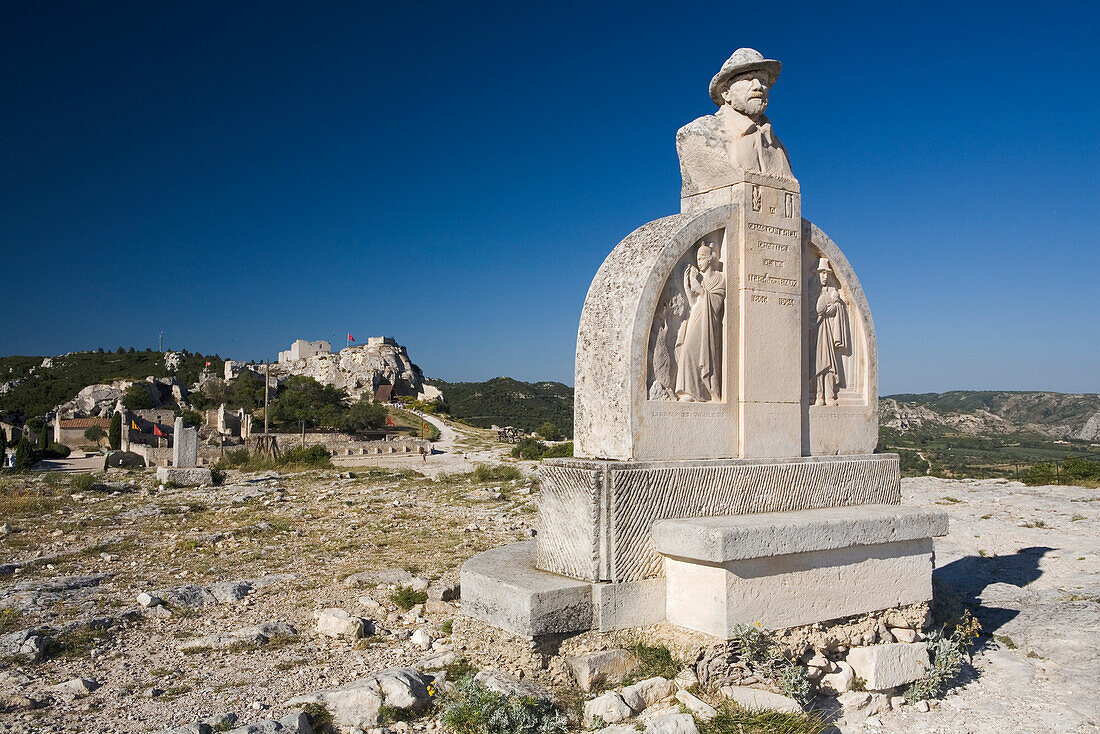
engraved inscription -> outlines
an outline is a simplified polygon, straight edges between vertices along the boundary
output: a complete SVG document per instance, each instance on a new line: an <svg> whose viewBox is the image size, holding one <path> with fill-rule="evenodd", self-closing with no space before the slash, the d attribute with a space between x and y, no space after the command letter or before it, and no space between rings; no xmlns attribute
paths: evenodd
<svg viewBox="0 0 1100 734"><path fill-rule="evenodd" d="M757 244L760 250L770 250L782 252L788 252L791 247L789 244L765 242L767 241L762 241Z"/></svg>
<svg viewBox="0 0 1100 734"><path fill-rule="evenodd" d="M765 283L790 287L796 286L798 283L797 279L785 278L769 274L751 273L747 275L748 282Z"/></svg>
<svg viewBox="0 0 1100 734"><path fill-rule="evenodd" d="M768 303L768 296L759 294L753 294L751 298L753 303Z"/></svg>
<svg viewBox="0 0 1100 734"><path fill-rule="evenodd" d="M788 306L794 306L794 298L782 298L782 297L778 299L779 305Z"/></svg>
<svg viewBox="0 0 1100 734"><path fill-rule="evenodd" d="M764 267L769 267L782 268L784 265L784 261L773 259L765 258L762 260Z"/></svg>
<svg viewBox="0 0 1100 734"><path fill-rule="evenodd" d="M770 234L794 238L800 234L793 230L752 222L748 223L748 228L752 230L764 232Z"/></svg>

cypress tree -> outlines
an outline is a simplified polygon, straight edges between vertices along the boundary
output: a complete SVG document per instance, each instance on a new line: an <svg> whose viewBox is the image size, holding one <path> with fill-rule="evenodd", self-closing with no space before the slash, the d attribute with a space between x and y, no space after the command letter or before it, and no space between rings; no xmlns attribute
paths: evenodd
<svg viewBox="0 0 1100 734"><path fill-rule="evenodd" d="M17 444L13 469L17 472L22 473L28 472L35 463L37 458L35 453L25 435L24 435Z"/></svg>
<svg viewBox="0 0 1100 734"><path fill-rule="evenodd" d="M119 450L121 446L122 428L122 413L116 412L112 415L108 435L110 448L113 450Z"/></svg>

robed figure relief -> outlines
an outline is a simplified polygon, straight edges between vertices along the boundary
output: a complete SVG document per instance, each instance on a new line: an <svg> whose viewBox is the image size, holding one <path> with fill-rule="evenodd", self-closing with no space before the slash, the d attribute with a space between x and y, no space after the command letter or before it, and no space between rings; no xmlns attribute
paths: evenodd
<svg viewBox="0 0 1100 734"><path fill-rule="evenodd" d="M811 321L811 352L814 360L811 367L813 392L815 396L814 405L836 405L838 389L845 386L845 377L842 370L842 355L851 348L851 334L848 313L848 306L836 285L829 259L821 257L816 271L819 291Z"/></svg>
<svg viewBox="0 0 1100 734"><path fill-rule="evenodd" d="M650 400L675 400L687 402L708 402L722 400L722 374L723 332L726 283L715 245L703 242L694 251L694 263L690 253L683 258L690 262L674 269L658 304L651 333L651 369L648 396Z"/></svg>
<svg viewBox="0 0 1100 734"><path fill-rule="evenodd" d="M677 372L675 394L677 400L703 402L721 399L722 367L722 340L724 305L726 290L725 275L717 269L718 261L714 250L707 244L701 244L697 251L695 266L690 265L684 270L683 283L690 310L687 320L681 324L676 340Z"/></svg>

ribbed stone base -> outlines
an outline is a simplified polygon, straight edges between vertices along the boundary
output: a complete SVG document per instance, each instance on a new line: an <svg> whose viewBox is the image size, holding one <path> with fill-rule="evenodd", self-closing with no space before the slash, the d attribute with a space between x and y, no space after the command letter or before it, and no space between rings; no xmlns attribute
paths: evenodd
<svg viewBox="0 0 1100 734"><path fill-rule="evenodd" d="M540 466L539 531L537 538L537 569L591 582L626 582L661 577L663 564L649 532L654 523L663 519L739 515L873 504L896 504L900 502L900 472L897 454L879 454L758 460L734 459L644 462L568 459L545 459Z"/></svg>

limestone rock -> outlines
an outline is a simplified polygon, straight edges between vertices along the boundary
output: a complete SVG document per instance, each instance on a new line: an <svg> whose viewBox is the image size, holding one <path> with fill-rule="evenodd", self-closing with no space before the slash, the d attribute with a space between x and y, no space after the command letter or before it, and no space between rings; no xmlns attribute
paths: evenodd
<svg viewBox="0 0 1100 734"><path fill-rule="evenodd" d="M307 715L301 711L296 711L278 720L268 719L229 730L228 734L313 734L313 730Z"/></svg>
<svg viewBox="0 0 1100 734"><path fill-rule="evenodd" d="M894 628L890 630L893 636L898 642L909 643L917 642L918 637L918 632L912 629L900 628Z"/></svg>
<svg viewBox="0 0 1100 734"><path fill-rule="evenodd" d="M837 668L836 672L825 675L821 678L820 684L822 688L841 694L847 692L851 687L856 677L856 673L851 665L843 661L838 661L836 664Z"/></svg>
<svg viewBox="0 0 1100 734"><path fill-rule="evenodd" d="M159 482L166 483L170 482L177 486L186 487L212 485L212 475L210 469L197 467L184 468L168 467L157 467L157 478Z"/></svg>
<svg viewBox="0 0 1100 734"><path fill-rule="evenodd" d="M445 602L450 602L457 601L461 595L461 587L459 583L437 583L430 586L428 590L429 595L429 599Z"/></svg>
<svg viewBox="0 0 1100 734"><path fill-rule="evenodd" d="M87 696L101 686L95 679L83 678L74 678L49 687L48 690L59 694L80 697Z"/></svg>
<svg viewBox="0 0 1100 734"><path fill-rule="evenodd" d="M180 645L180 650L209 648L224 649L244 644L265 645L273 638L297 635L297 630L290 624L282 622L275 622L250 626L227 632L219 632L189 640Z"/></svg>
<svg viewBox="0 0 1100 734"><path fill-rule="evenodd" d="M377 678L369 677L337 687L295 697L287 701L288 705L294 706L315 703L324 705L332 716L335 724L339 727L353 731L373 729L379 722L379 711L383 703L383 696Z"/></svg>
<svg viewBox="0 0 1100 734"><path fill-rule="evenodd" d="M639 664L637 658L629 651L622 649L605 650L565 658L579 687L585 691L591 691L601 683L612 680L618 680L637 669Z"/></svg>
<svg viewBox="0 0 1100 734"><path fill-rule="evenodd" d="M163 604L163 600L157 596L144 592L140 592L136 599L140 606L147 608L158 606Z"/></svg>
<svg viewBox="0 0 1100 734"><path fill-rule="evenodd" d="M193 609L218 603L217 599L208 589L195 585L184 585L177 588L157 591L152 595L158 597L171 606Z"/></svg>
<svg viewBox="0 0 1100 734"><path fill-rule="evenodd" d="M714 718L717 714L717 710L705 702L686 690L681 689L676 694L676 699L689 709L694 716L703 721L708 721Z"/></svg>
<svg viewBox="0 0 1100 734"><path fill-rule="evenodd" d="M539 686L528 681L520 681L514 677L500 671L489 669L485 669L478 672L475 676L475 681L496 692L509 696L532 696L545 699L550 699L549 693Z"/></svg>
<svg viewBox="0 0 1100 734"><path fill-rule="evenodd" d="M346 637L357 639L366 636L367 620L360 617L350 615L345 610L337 608L326 608L316 613L316 628L319 633L333 638Z"/></svg>
<svg viewBox="0 0 1100 734"><path fill-rule="evenodd" d="M675 692L675 686L673 682L663 677L658 676L646 679L622 689L622 697L635 713L637 713L670 696Z"/></svg>
<svg viewBox="0 0 1100 734"><path fill-rule="evenodd" d="M794 699L764 690L743 686L726 686L719 689L722 697L735 703L742 708L750 710L767 709L787 713L801 713L803 709Z"/></svg>
<svg viewBox="0 0 1100 734"><path fill-rule="evenodd" d="M900 642L887 644L852 648L847 655L847 662L854 669L855 675L864 679L869 690L882 690L907 684L919 679L930 665L929 655L925 644Z"/></svg>
<svg viewBox="0 0 1100 734"><path fill-rule="evenodd" d="M431 654L423 658L416 664L416 668L421 670L432 671L444 669L456 661L457 655L453 651L447 650L443 650Z"/></svg>
<svg viewBox="0 0 1100 734"><path fill-rule="evenodd" d="M410 642L423 650L430 650L435 639L423 628L419 628L410 636Z"/></svg>
<svg viewBox="0 0 1100 734"><path fill-rule="evenodd" d="M651 719L644 730L645 734L699 734L692 714L683 713L670 713Z"/></svg>
<svg viewBox="0 0 1100 734"><path fill-rule="evenodd" d="M353 574L347 577L344 582L347 587L359 587L376 586L380 584L407 585L412 581L413 575L407 571L400 569L387 568L379 571L365 571Z"/></svg>
<svg viewBox="0 0 1100 734"><path fill-rule="evenodd" d="M231 582L223 582L217 583L210 587L210 591L217 601L222 603L226 603L238 601L242 599L252 591L252 585L245 581L233 581Z"/></svg>
<svg viewBox="0 0 1100 734"><path fill-rule="evenodd" d="M376 674L386 705L401 709L421 710L427 705L429 698L426 687L429 680L418 671L411 668L389 668Z"/></svg>
<svg viewBox="0 0 1100 734"><path fill-rule="evenodd" d="M586 726L590 726L598 719L608 724L617 724L633 716L632 708L625 702L620 694L612 690L594 699L584 702L583 717Z"/></svg>

